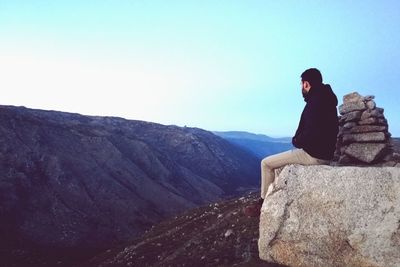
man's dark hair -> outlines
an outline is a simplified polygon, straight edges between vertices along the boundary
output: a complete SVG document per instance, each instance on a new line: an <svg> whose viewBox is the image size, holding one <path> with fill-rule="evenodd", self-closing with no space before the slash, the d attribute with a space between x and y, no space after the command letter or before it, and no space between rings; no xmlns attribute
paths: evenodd
<svg viewBox="0 0 400 267"><path fill-rule="evenodd" d="M323 78L322 80L322 76L319 70L315 68L312 68L308 69L301 74L301 78L303 82L306 81L308 81L309 82L311 86L316 86L322 84Z"/></svg>

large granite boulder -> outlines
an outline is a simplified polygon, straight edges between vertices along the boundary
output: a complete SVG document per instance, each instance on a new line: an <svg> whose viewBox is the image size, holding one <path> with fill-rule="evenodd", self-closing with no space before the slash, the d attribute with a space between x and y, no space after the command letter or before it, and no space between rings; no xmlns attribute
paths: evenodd
<svg viewBox="0 0 400 267"><path fill-rule="evenodd" d="M313 166L290 165L285 167L269 190L269 194L264 201L262 208L260 222L259 253L260 259L292 266L400 266L400 168L390 167L349 167Z"/></svg>

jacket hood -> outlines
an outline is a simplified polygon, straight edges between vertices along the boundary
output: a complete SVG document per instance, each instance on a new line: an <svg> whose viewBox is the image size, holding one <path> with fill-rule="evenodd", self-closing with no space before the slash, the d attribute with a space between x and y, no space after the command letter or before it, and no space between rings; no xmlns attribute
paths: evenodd
<svg viewBox="0 0 400 267"><path fill-rule="evenodd" d="M321 86L313 87L310 90L303 99L307 102L312 98L315 96L319 98L322 98L326 104L327 103L334 104L336 107L338 104L338 100L331 87L329 84L322 84Z"/></svg>

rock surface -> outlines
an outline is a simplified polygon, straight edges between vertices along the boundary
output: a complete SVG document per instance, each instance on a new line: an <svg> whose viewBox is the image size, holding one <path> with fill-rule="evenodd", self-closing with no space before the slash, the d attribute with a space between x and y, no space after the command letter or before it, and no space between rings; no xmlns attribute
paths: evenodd
<svg viewBox="0 0 400 267"><path fill-rule="evenodd" d="M390 266L394 267L400 265L400 168L386 167L345 167L289 165L285 167L276 180L271 194L266 198L262 207L260 222L260 237L258 242L260 258L270 262L275 262L291 266Z"/></svg>
<svg viewBox="0 0 400 267"><path fill-rule="evenodd" d="M356 101L358 102L353 102L345 103L339 106L339 111L342 115L350 112L357 111L362 111L366 109L366 106L364 102L362 101Z"/></svg>
<svg viewBox="0 0 400 267"><path fill-rule="evenodd" d="M388 123L384 116L384 109L377 107L373 96L362 97L357 91L343 96L343 103L339 108L341 116L339 118L339 131L335 155L335 159L339 164L344 165L350 164L355 165L363 164L367 165L383 163L391 161L391 157L386 157L392 153L390 134L388 131Z"/></svg>
<svg viewBox="0 0 400 267"><path fill-rule="evenodd" d="M356 143L352 143L345 149L345 153L350 156L355 157L357 157L364 162L368 163L373 161L376 157L378 157L383 153L386 146L385 144L375 143L362 144Z"/></svg>
<svg viewBox="0 0 400 267"><path fill-rule="evenodd" d="M386 137L384 133L382 132L369 132L367 133L361 133L353 134L343 135L343 144L354 143L362 143L364 142L368 144L368 142L382 142L386 140Z"/></svg>

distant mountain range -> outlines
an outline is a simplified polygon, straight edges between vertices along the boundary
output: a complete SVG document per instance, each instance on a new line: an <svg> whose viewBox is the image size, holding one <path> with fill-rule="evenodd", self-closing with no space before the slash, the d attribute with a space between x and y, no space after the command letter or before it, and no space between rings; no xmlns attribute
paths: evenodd
<svg viewBox="0 0 400 267"><path fill-rule="evenodd" d="M227 132L214 131L213 133L220 136L225 139L232 143L237 145L242 148L254 154L257 158L261 159L267 156L285 151L293 148L291 142L291 138L287 137L281 138L273 138L266 135L249 133L250 132L238 131L225 131Z"/></svg>
<svg viewBox="0 0 400 267"><path fill-rule="evenodd" d="M260 188L259 159L253 154L208 131L196 128L169 126L148 122L111 117L86 116L61 112L37 110L22 107L0 106L0 256L1 260L10 259L8 267L18 258L23 258L32 251L38 254L37 259L43 259L38 255L52 257L64 257L71 261L70 255L82 254L86 256L100 249L131 240L159 221L188 209L233 196L241 195L248 190ZM46 261L31 263L36 266L46 265Z"/></svg>

